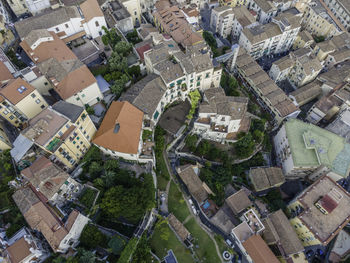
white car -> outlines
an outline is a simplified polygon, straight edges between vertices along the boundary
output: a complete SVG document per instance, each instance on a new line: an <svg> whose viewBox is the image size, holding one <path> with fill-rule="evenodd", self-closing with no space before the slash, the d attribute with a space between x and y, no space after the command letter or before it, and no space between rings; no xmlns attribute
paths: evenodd
<svg viewBox="0 0 350 263"><path fill-rule="evenodd" d="M191 198L187 201L189 201L190 205L193 205L193 202Z"/></svg>
<svg viewBox="0 0 350 263"><path fill-rule="evenodd" d="M191 207L194 214L197 215L198 215L198 211L196 209L194 205L191 206Z"/></svg>
<svg viewBox="0 0 350 263"><path fill-rule="evenodd" d="M226 238L226 242L229 247L234 248L235 246L232 242L231 240L227 239Z"/></svg>

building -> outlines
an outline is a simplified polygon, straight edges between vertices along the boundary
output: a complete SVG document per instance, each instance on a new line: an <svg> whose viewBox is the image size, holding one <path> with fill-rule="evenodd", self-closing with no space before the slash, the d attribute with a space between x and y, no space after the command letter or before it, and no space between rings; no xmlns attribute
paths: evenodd
<svg viewBox="0 0 350 263"><path fill-rule="evenodd" d="M7 2L11 9L17 17L18 16L28 13L28 8L25 2L23 2L19 0L12 0L12 3L11 1L7 1Z"/></svg>
<svg viewBox="0 0 350 263"><path fill-rule="evenodd" d="M342 30L336 23L333 19L333 16L328 14L329 10L325 8L323 3L319 0L314 0L308 4L303 15L302 26L306 30L313 35L317 36L321 36L327 38L327 39L332 37L335 35L339 34Z"/></svg>
<svg viewBox="0 0 350 263"><path fill-rule="evenodd" d="M325 0L321 2L323 2L333 14L336 21L338 21L338 25L342 30L343 31L349 31L350 27L350 23L349 19L350 15L350 6L348 1L336 0Z"/></svg>
<svg viewBox="0 0 350 263"><path fill-rule="evenodd" d="M184 225L171 213L168 217L169 226L171 227L177 236L187 247L191 247L191 242L193 239L190 233Z"/></svg>
<svg viewBox="0 0 350 263"><path fill-rule="evenodd" d="M248 98L244 97L236 97L226 96L224 90L221 88L211 88L204 91L204 95L203 102L200 104L198 117L193 126L192 132L203 138L219 142L234 141L238 132L243 130L247 132L249 130L250 120L246 115L248 102Z"/></svg>
<svg viewBox="0 0 350 263"><path fill-rule="evenodd" d="M42 11L51 7L51 4L49 0L25 0L25 2L29 12L34 15L36 15Z"/></svg>
<svg viewBox="0 0 350 263"><path fill-rule="evenodd" d="M197 30L187 21L185 13L175 5L171 6L167 0L163 0L156 3L156 9L153 13L154 23L161 33L164 33L169 35L173 38L175 42L179 44L185 48L188 46L193 46L200 43L205 42L200 32L196 32L200 30L198 27Z"/></svg>
<svg viewBox="0 0 350 263"><path fill-rule="evenodd" d="M31 229L41 232L44 237L52 249L56 253L65 253L69 248L74 247L78 244L80 235L85 225L88 223L89 219L78 212L79 211L73 210L69 215L67 220L64 224L49 207L45 205L33 191L28 187L17 190L12 196L15 202Z"/></svg>
<svg viewBox="0 0 350 263"><path fill-rule="evenodd" d="M258 103L270 113L276 125L280 124L285 119L297 117L300 111L286 94L281 90L261 67L257 63L253 58L242 49L237 49L233 52L236 52L231 62L231 67L236 74L239 80L242 81L243 85L249 89L257 99Z"/></svg>
<svg viewBox="0 0 350 263"><path fill-rule="evenodd" d="M18 77L17 79L13 79L4 84L0 88L0 102L1 100L0 116L1 116L8 121L13 125L17 127L22 127L26 122L34 117L46 108L48 105L44 99L34 87L22 79Z"/></svg>
<svg viewBox="0 0 350 263"><path fill-rule="evenodd" d="M305 30L301 30L303 31L299 31L299 33L295 40L295 41L292 48L295 50L302 48L309 48L315 43L314 39L311 34L307 31Z"/></svg>
<svg viewBox="0 0 350 263"><path fill-rule="evenodd" d="M255 192L263 194L264 192L266 195L267 190L281 186L285 181L285 179L281 169L277 167L259 167L257 168L251 168L249 172L249 178L253 186Z"/></svg>
<svg viewBox="0 0 350 263"><path fill-rule="evenodd" d="M21 40L23 40L31 31L41 29L46 29L50 32L56 33L58 37L62 39L66 42L68 42L81 37L85 35L94 38L103 34L102 26L107 26L102 12L96 0L87 0L79 6L62 6L56 9L47 9L39 14L22 20L15 23L15 27Z"/></svg>
<svg viewBox="0 0 350 263"><path fill-rule="evenodd" d="M10 80L15 78L14 77L5 64L1 61L0 62L0 85L4 84Z"/></svg>
<svg viewBox="0 0 350 263"><path fill-rule="evenodd" d="M231 7L229 6L222 6L214 8L211 12L210 25L210 26L217 34L224 38L226 38L231 35L233 24L234 18L234 14Z"/></svg>
<svg viewBox="0 0 350 263"><path fill-rule="evenodd" d="M243 251L247 258L248 262L255 263L276 263L280 262L276 257L271 250L267 245L260 235L254 235L250 237L244 242L242 244L244 251Z"/></svg>
<svg viewBox="0 0 350 263"><path fill-rule="evenodd" d="M301 106L306 104L317 98L322 96L322 82L317 79L295 90L289 94L289 96L293 101L296 105Z"/></svg>
<svg viewBox="0 0 350 263"><path fill-rule="evenodd" d="M214 67L208 48L204 43L187 49L185 53L181 51L175 42L170 40L171 41L166 41L154 46L151 50L144 52L144 60L148 74L153 73L160 75L167 88L166 97L168 103L178 99L185 100L189 92L196 89L203 90L209 89L211 87L219 87L221 77L222 69L220 66Z"/></svg>
<svg viewBox="0 0 350 263"><path fill-rule="evenodd" d="M274 251L276 256L284 259L288 261L289 258L293 258L295 256L299 258L305 257L304 253L303 255L304 248L296 233L293 228L288 219L281 209L270 214L264 219L263 218L263 223L265 228L262 235L263 238L270 248Z"/></svg>
<svg viewBox="0 0 350 263"><path fill-rule="evenodd" d="M339 34L328 40L322 42L316 43L313 52L318 58L321 61L326 61L328 55L334 52L348 49L348 45L350 44L350 34L346 32L342 32L344 33ZM348 57L345 58L348 59Z"/></svg>
<svg viewBox="0 0 350 263"><path fill-rule="evenodd" d="M10 21L10 17L8 13L7 9L3 2L0 2L0 31L2 32L0 35L0 48L5 49L6 49L14 42L15 38L15 37L10 27L9 28Z"/></svg>
<svg viewBox="0 0 350 263"><path fill-rule="evenodd" d="M143 126L152 128L156 125L168 102L165 96L167 90L165 85L160 76L152 73L148 75L141 80L136 83L120 96L120 101L127 101L140 110L144 113L144 119L150 121L150 125L145 125Z"/></svg>
<svg viewBox="0 0 350 263"><path fill-rule="evenodd" d="M316 78L323 68L322 64L317 57L312 54L310 49L303 48L292 53L291 57L294 63L292 67L289 72L288 78L291 84L295 87L300 87L312 81Z"/></svg>
<svg viewBox="0 0 350 263"><path fill-rule="evenodd" d="M329 258L330 261L336 263L340 262L349 254L350 250L350 244L349 239L350 241L350 236L345 230L341 230L336 238L336 240L332 249L331 250Z"/></svg>
<svg viewBox="0 0 350 263"><path fill-rule="evenodd" d="M291 58L289 55L285 56L272 63L272 65L269 72L269 75L273 81L274 80L277 83L282 81L288 78L288 76L294 64L294 62Z"/></svg>
<svg viewBox="0 0 350 263"><path fill-rule="evenodd" d="M234 15L234 19L232 27L232 37L235 39L239 39L240 36L243 29L244 28L254 27L258 25L258 23L256 19L248 9L244 6L237 6L233 8L232 9Z"/></svg>
<svg viewBox="0 0 350 263"><path fill-rule="evenodd" d="M347 143L350 143L350 109L348 108L346 108L339 113L336 119L335 119L329 124L325 127L325 129L342 137L345 138Z"/></svg>
<svg viewBox="0 0 350 263"><path fill-rule="evenodd" d="M84 32L85 30L87 36L89 36L93 38L96 38L100 36L104 33L103 28L104 27L108 28L107 27L106 21L103 13L97 1L98 0L87 0L80 5L80 9L82 12L84 20L83 19L83 24Z"/></svg>
<svg viewBox="0 0 350 263"><path fill-rule="evenodd" d="M21 173L22 177L40 193L41 193L45 201L55 205L56 204L61 204L68 200L70 200L77 195L81 188L80 184L73 179L66 173L44 156L41 156L33 162L30 166L22 170Z"/></svg>
<svg viewBox="0 0 350 263"><path fill-rule="evenodd" d="M131 16L133 20L133 25L136 26L140 25L141 23L141 9L140 0L121 0L121 4L126 8L128 12Z"/></svg>
<svg viewBox="0 0 350 263"><path fill-rule="evenodd" d="M12 144L9 139L5 129L3 121L0 121L0 152L11 149L12 148Z"/></svg>
<svg viewBox="0 0 350 263"><path fill-rule="evenodd" d="M342 110L349 106L350 100L350 88L349 84L344 84L339 86L334 90L323 96L313 105L307 113L306 120L311 123L316 124L320 122L329 122ZM324 85L324 82L321 87L321 89Z"/></svg>
<svg viewBox="0 0 350 263"><path fill-rule="evenodd" d="M242 189L228 197L225 201L225 202L235 215L239 215L243 212L245 211L253 205L246 192Z"/></svg>
<svg viewBox="0 0 350 263"><path fill-rule="evenodd" d="M150 161L149 157L145 158L142 157L142 144L143 112L128 102L126 101L121 102L119 101L114 101L108 110L92 142L103 152L116 158L121 157L128 160L132 160L142 162L146 162Z"/></svg>
<svg viewBox="0 0 350 263"><path fill-rule="evenodd" d="M198 203L200 206L205 201L208 199L209 195L213 193L206 183L201 181L199 177L199 172L200 174L199 168L200 167L196 166L188 164L189 165L184 165L177 168L177 170L178 174L192 196Z"/></svg>
<svg viewBox="0 0 350 263"><path fill-rule="evenodd" d="M288 205L288 209L291 215L290 222L293 226L304 247L315 245L327 246L328 243L335 238L342 228L348 224L350 220L350 213L348 209L350 202L350 197L349 193L333 180L329 176L325 175L319 179L301 193Z"/></svg>
<svg viewBox="0 0 350 263"><path fill-rule="evenodd" d="M29 263L35 260L40 262L46 259L49 255L48 251L45 250L41 241L34 237L27 227L23 227L10 238L6 243L7 246L3 254L4 254L5 262L12 263Z"/></svg>
<svg viewBox="0 0 350 263"><path fill-rule="evenodd" d="M126 33L132 31L134 27L134 24L132 16L130 14L123 4L118 1L111 1L106 3L105 7L103 8L103 12L107 22L108 26L111 28L115 27L118 28L121 32Z"/></svg>
<svg viewBox="0 0 350 263"><path fill-rule="evenodd" d="M349 150L350 152L350 145L346 143L345 139L333 133L312 124L295 119L290 119L284 124L275 136L273 140L277 159L277 164L282 167L284 175L289 179L305 178L321 166L325 166L328 170L338 174L339 179L346 177L349 173L350 159Z"/></svg>
<svg viewBox="0 0 350 263"><path fill-rule="evenodd" d="M291 48L299 32L300 28L300 22L301 18L297 16L293 15L289 13L282 13L274 18L270 23L262 25L251 27L247 27L242 30L239 40L239 45L243 47L255 60L263 56L275 54L279 54L287 51Z"/></svg>
<svg viewBox="0 0 350 263"><path fill-rule="evenodd" d="M50 159L63 165L70 169L75 166L91 146L91 141L96 131L96 129L93 123L84 108L63 101L59 101L51 107L46 109L29 121L28 127L21 134L30 140L31 140L47 154L51 155Z"/></svg>

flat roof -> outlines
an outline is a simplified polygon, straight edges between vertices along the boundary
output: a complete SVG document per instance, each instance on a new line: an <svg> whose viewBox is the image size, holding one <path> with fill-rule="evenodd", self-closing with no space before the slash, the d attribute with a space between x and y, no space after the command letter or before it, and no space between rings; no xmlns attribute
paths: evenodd
<svg viewBox="0 0 350 263"><path fill-rule="evenodd" d="M314 125L295 119L290 119L285 124L286 133L288 140L295 168L296 167L317 167L321 165L324 165L328 167L334 172L344 177L346 177L348 173L350 164L350 144L346 143L345 139L331 132Z"/></svg>

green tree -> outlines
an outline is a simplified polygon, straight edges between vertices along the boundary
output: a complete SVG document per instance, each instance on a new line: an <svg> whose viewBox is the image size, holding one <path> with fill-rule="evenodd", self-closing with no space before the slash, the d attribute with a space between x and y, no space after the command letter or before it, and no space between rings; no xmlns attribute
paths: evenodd
<svg viewBox="0 0 350 263"><path fill-rule="evenodd" d="M96 261L96 257L92 251L88 251L84 250L81 253L81 255L79 259L79 263L95 263Z"/></svg>
<svg viewBox="0 0 350 263"><path fill-rule="evenodd" d="M127 56L130 52L132 49L132 45L130 43L123 41L118 42L116 45L115 45L113 50L118 53L124 55L122 56Z"/></svg>
<svg viewBox="0 0 350 263"><path fill-rule="evenodd" d="M210 149L210 145L208 141L204 140L202 140L198 146L197 149L198 154L202 156L204 156L208 153Z"/></svg>
<svg viewBox="0 0 350 263"><path fill-rule="evenodd" d="M151 250L150 246L147 239L147 235L145 234L144 233L139 241L139 242L133 255L132 261L130 262L139 263L151 263L153 262L152 257L150 252Z"/></svg>
<svg viewBox="0 0 350 263"><path fill-rule="evenodd" d="M110 88L113 93L119 98L123 91L124 91L126 83L129 81L129 77L128 79L127 75L123 74L120 79L116 80L112 86Z"/></svg>
<svg viewBox="0 0 350 263"><path fill-rule="evenodd" d="M236 153L239 158L245 158L249 156L253 153L255 145L253 138L250 132L241 139L234 144L235 150Z"/></svg>
<svg viewBox="0 0 350 263"><path fill-rule="evenodd" d="M204 31L203 33L203 37L207 43L212 49L216 49L217 47L217 43L215 38L212 33L208 31Z"/></svg>
<svg viewBox="0 0 350 263"><path fill-rule="evenodd" d="M193 134L194 135L188 135L185 140L186 145L192 153L193 152L196 150L196 146L198 138L197 135Z"/></svg>
<svg viewBox="0 0 350 263"><path fill-rule="evenodd" d="M98 176L99 176L103 169L104 168L100 165L101 164L95 161L94 161L90 164L89 169L89 173L90 177L94 178Z"/></svg>
<svg viewBox="0 0 350 263"><path fill-rule="evenodd" d="M85 226L80 237L80 244L84 247L88 249L93 249L99 246L103 246L103 244L106 244L107 238L97 227L91 224L89 224Z"/></svg>
<svg viewBox="0 0 350 263"><path fill-rule="evenodd" d="M111 160L107 160L104 164L104 166L105 170L110 171L117 171L119 168L119 161L115 159L109 159Z"/></svg>
<svg viewBox="0 0 350 263"><path fill-rule="evenodd" d="M108 61L110 68L111 71L124 71L127 67L127 58L122 56L123 55L116 53L118 52L113 52L108 60Z"/></svg>

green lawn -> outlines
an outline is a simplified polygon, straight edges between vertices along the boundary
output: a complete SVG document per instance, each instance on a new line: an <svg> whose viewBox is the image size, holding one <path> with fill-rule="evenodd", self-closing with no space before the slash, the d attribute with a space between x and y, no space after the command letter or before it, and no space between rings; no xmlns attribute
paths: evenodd
<svg viewBox="0 0 350 263"><path fill-rule="evenodd" d="M177 238L173 231L169 227L165 220L159 223L158 223L154 231L153 235L151 239L151 248L154 253L161 259L163 259L169 249L172 249L176 257L178 262L185 263L194 263L190 250L185 248L182 244ZM218 262L217 260L212 262Z"/></svg>
<svg viewBox="0 0 350 263"><path fill-rule="evenodd" d="M221 253L221 254L225 251L229 250L229 248L226 244L223 237L220 235L216 234L214 237L215 240L218 246Z"/></svg>
<svg viewBox="0 0 350 263"><path fill-rule="evenodd" d="M214 242L212 240L205 231L201 229L201 228L197 223L194 218L191 218L185 225L185 226L189 231L194 238L194 245L195 243L194 249L197 255L201 260L201 262L205 262L209 263L216 262L221 262L220 258L218 257ZM197 247L198 244L198 249Z"/></svg>
<svg viewBox="0 0 350 263"><path fill-rule="evenodd" d="M178 220L182 222L190 215L190 213L182 194L178 187L174 182L175 181L171 181L168 197L168 206L169 212L173 213Z"/></svg>

